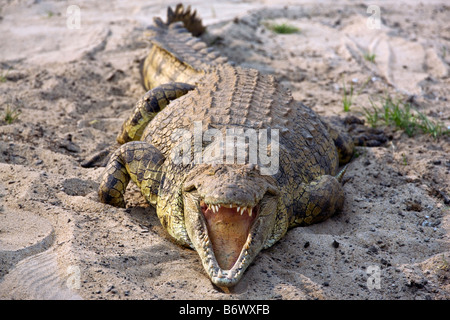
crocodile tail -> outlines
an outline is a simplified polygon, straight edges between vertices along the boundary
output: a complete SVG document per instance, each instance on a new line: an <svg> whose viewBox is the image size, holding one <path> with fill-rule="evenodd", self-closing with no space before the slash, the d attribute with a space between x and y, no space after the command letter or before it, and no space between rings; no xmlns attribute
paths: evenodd
<svg viewBox="0 0 450 320"><path fill-rule="evenodd" d="M198 38L192 35L200 31L199 25L204 29L199 18L197 17L195 11L192 14L189 7L185 12L182 6L179 5L173 10L169 8L168 13L168 22L164 22L159 18L154 18L154 25L148 27L145 34L146 39L152 44L151 51L141 64L141 69L142 83L147 90L169 82L179 82L188 83L194 85L198 77L204 72L212 67L226 63L227 59L211 48L208 48L206 44Z"/></svg>
<svg viewBox="0 0 450 320"><path fill-rule="evenodd" d="M190 5L184 10L183 4L179 3L173 11L171 7L168 7L167 12L167 20L166 24L168 25L175 22L181 21L186 29L194 36L197 37L204 33L206 29L203 25L201 19L196 16L197 13L195 9L192 13Z"/></svg>

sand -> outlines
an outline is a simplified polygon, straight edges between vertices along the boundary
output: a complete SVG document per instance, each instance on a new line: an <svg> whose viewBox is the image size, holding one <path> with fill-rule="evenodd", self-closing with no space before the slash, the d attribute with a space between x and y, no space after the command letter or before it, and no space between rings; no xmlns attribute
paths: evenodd
<svg viewBox="0 0 450 320"><path fill-rule="evenodd" d="M195 251L175 245L168 239L152 208L144 200L135 186L130 186L126 196L128 207L122 210L98 202L97 189L102 168L87 169L80 166L81 161L113 142L120 126L144 91L139 82L138 63L149 51L141 33L154 16L164 16L167 4L174 5L176 1L112 1L103 6L92 1L79 1L80 24L67 14L68 3L51 0L47 1L7 1L0 5L0 43L0 112L3 118L7 107L20 109L20 116L10 124L3 121L0 126L0 299L450 299L450 136L435 139L426 133L409 137L400 130L380 127L390 140L383 146L357 148L358 157L349 164L344 185L346 198L343 212L321 224L291 230L278 244L260 253L239 284L228 294L211 285ZM365 120L363 108L371 108L370 99L378 104L385 95L408 100L419 110L433 120L449 126L450 7L443 1L380 2L380 24L368 7L373 2L327 1L211 1L207 3L191 1L209 29L203 39L237 64L275 75L295 96L326 119L351 132L353 128L342 121L350 115ZM276 34L266 27L272 23L285 23L299 27L301 32L285 35ZM354 85L354 94L349 113L343 110L344 83L347 89ZM366 53L375 55L374 63L363 58Z"/></svg>

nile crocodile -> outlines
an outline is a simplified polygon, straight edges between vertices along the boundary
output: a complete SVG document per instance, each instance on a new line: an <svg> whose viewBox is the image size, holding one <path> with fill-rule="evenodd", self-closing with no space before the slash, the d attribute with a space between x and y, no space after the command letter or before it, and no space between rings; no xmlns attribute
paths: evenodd
<svg viewBox="0 0 450 320"><path fill-rule="evenodd" d="M148 92L138 101L132 115L124 123L116 140L121 144L109 159L98 190L101 202L125 208L124 192L130 179L135 182L148 202L156 207L157 216L168 233L178 244L196 249L206 272L213 283L220 287L234 287L260 250L273 246L291 227L311 225L326 219L343 208L344 194L341 182L343 170L339 169L349 161L353 152L353 142L346 135L340 134L323 121L309 108L293 99L290 92L279 84L272 75L265 75L256 70L234 66L193 35L203 32L202 22L190 10L178 5L174 11L169 8L167 23L156 17L146 32L151 45L150 52L141 65L142 82Z"/></svg>

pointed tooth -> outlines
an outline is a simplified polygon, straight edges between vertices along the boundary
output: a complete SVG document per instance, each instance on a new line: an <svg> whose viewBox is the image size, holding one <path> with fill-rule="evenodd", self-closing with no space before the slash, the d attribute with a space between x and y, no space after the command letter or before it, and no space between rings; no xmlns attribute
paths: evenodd
<svg viewBox="0 0 450 320"><path fill-rule="evenodd" d="M250 206L248 209L249 216L251 217L252 215L252 209Z"/></svg>
<svg viewBox="0 0 450 320"><path fill-rule="evenodd" d="M241 210L241 216L243 214L246 208L244 207L242 207Z"/></svg>
<svg viewBox="0 0 450 320"><path fill-rule="evenodd" d="M232 208L232 204L229 204L229 208Z"/></svg>
<svg viewBox="0 0 450 320"><path fill-rule="evenodd" d="M240 207L237 207L237 212L241 211L240 210Z"/></svg>

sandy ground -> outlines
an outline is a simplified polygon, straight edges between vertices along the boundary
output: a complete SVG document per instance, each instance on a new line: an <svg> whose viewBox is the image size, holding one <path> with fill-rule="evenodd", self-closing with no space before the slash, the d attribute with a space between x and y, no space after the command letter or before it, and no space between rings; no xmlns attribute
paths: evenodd
<svg viewBox="0 0 450 320"><path fill-rule="evenodd" d="M81 13L80 29L73 29L66 14L68 2L51 1L3 1L0 8L0 75L0 110L3 119L7 107L20 109L19 118L10 125L3 121L0 126L0 298L5 299L450 299L450 137L436 139L426 135L408 136L400 131L380 128L391 138L384 147L358 148L358 156L349 166L345 185L346 197L344 211L326 222L309 227L293 229L276 245L260 254L231 294L223 293L210 283L194 251L180 247L169 241L152 210L132 185L127 193L128 209L119 209L99 203L96 192L102 169L84 169L79 163L113 141L121 124L144 91L139 83L138 62L149 51L141 33L154 16L163 16L168 4L175 5L176 1L111 1L102 6L95 1L76 1ZM350 114L364 120L363 107L370 108L370 99L377 102L387 94L411 101L415 107L432 119L450 125L449 89L450 41L449 6L443 1L380 2L380 28L371 29L373 13L367 11L369 3L348 1L226 1L212 0L207 3L190 0L208 27L207 42L237 64L273 74L301 100L326 119L334 120L345 130L352 130L341 121ZM286 35L274 34L266 24L283 22L299 27L300 33ZM349 113L343 111L343 83L348 88L353 84L355 92ZM375 54L375 62L366 61L363 57L367 52Z"/></svg>

